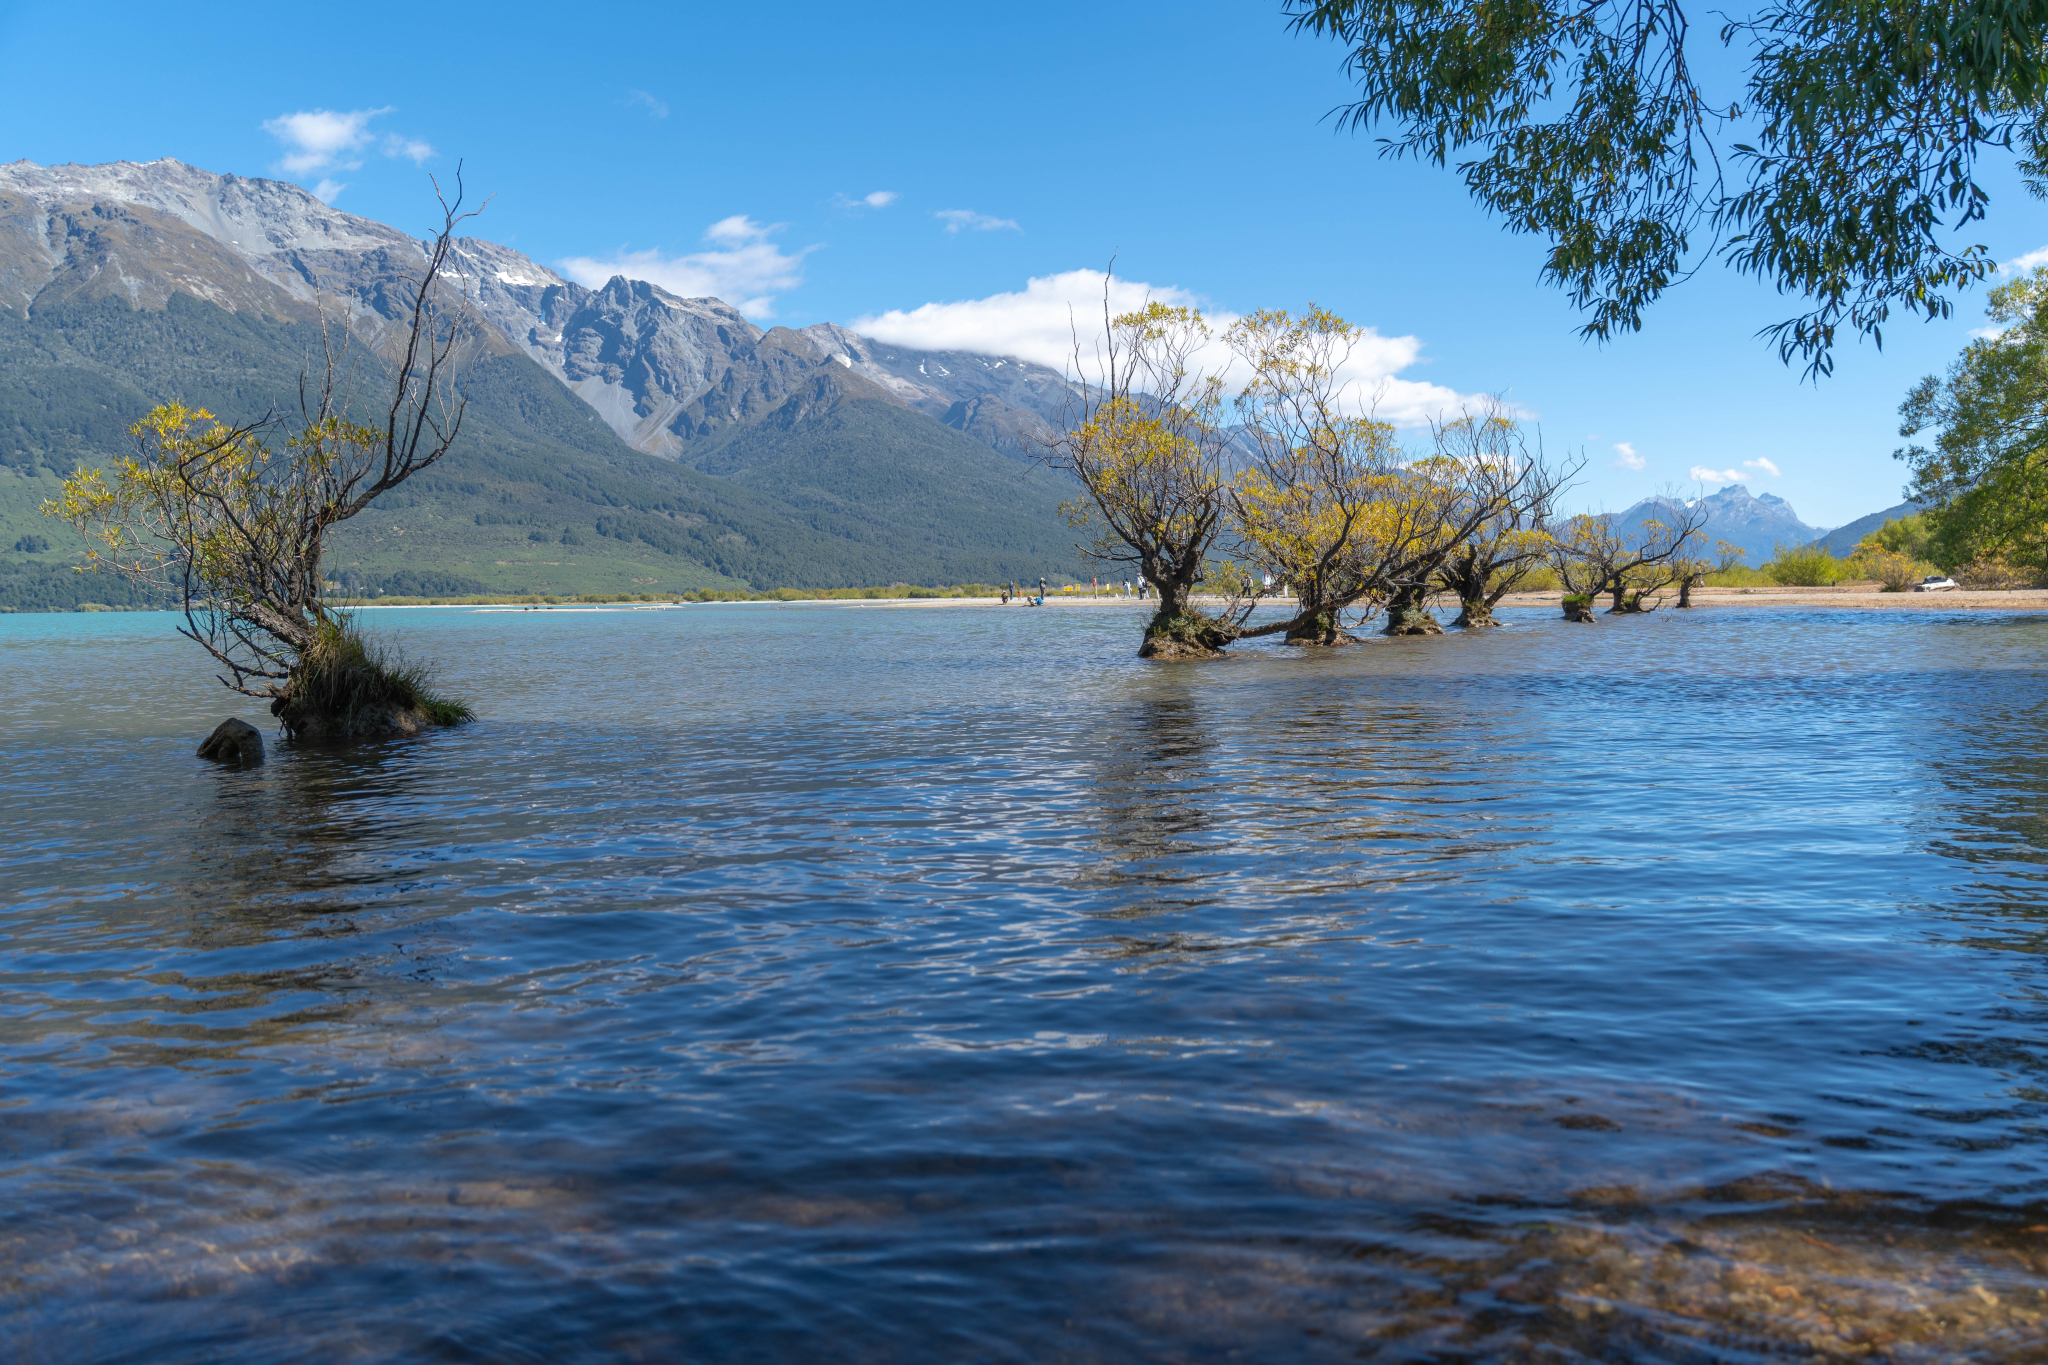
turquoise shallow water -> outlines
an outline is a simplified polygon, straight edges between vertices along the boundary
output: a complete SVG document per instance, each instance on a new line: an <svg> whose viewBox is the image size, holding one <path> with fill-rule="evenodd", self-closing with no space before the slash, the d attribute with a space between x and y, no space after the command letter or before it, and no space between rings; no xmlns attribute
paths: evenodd
<svg viewBox="0 0 2048 1365"><path fill-rule="evenodd" d="M0 616L0 705L9 719L0 825L0 1358L9 1361L1611 1359L2037 1360L2048 1354L2048 1093L2041 844L2048 620L1727 608L1576 627L1531 614L1490 635L1385 641L1321 656L1266 646L1211 665L1141 665L1129 609L700 607L653 612L371 612L481 710L475 727L357 751L288 751L249 773L197 762L195 742L234 706L164 615Z"/></svg>

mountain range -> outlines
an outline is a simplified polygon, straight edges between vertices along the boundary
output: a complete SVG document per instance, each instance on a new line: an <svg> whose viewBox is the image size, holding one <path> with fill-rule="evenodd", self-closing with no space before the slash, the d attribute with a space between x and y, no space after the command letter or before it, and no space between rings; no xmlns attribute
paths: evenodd
<svg viewBox="0 0 2048 1365"><path fill-rule="evenodd" d="M834 325L761 329L720 299L686 299L624 276L588 289L495 242L462 238L453 271L483 323L464 438L447 458L340 529L329 557L342 581L392 591L598 591L984 581L1082 571L1057 507L1071 485L1038 462L1039 443L1068 397L1061 375L1015 358L891 347ZM95 166L0 164L0 604L60 605L65 593L117 601L118 585L63 574L71 539L32 510L80 460L99 462L128 448L126 428L157 402L176 397L238 419L292 408L298 376L318 350L321 314L341 315L373 353L396 336L403 282L423 261L422 242L388 226L334 209L292 183L217 174L168 160Z"/></svg>
<svg viewBox="0 0 2048 1365"><path fill-rule="evenodd" d="M1819 545L1838 558L1847 558L1863 538L1882 527L1885 523L1926 510L1923 504L1909 500L1878 512L1866 515L1829 532L1818 541Z"/></svg>
<svg viewBox="0 0 2048 1365"><path fill-rule="evenodd" d="M482 321L463 439L447 458L344 525L330 541L331 573L358 591L433 593L635 591L991 581L1085 573L1058 508L1073 486L1036 458L1070 401L1063 375L1015 357L901 348L831 324L763 329L717 298L685 298L619 275L594 290L487 239L461 238L451 271ZM290 182L222 175L169 159L93 166L0 164L0 607L128 601L118 582L69 573L76 538L35 511L79 462L100 463L130 448L126 429L156 403L175 397L238 420L294 409L299 376L320 353L322 317L344 317L371 359L396 339L404 283L424 261L423 242L395 228L337 210ZM1768 561L1776 544L1819 538L1782 499L1734 485L1707 498L1708 537L1742 546L1751 565ZM1628 532L1669 504L1652 497L1618 515ZM1899 513L1897 507L1842 528L1828 542Z"/></svg>
<svg viewBox="0 0 2048 1365"><path fill-rule="evenodd" d="M1742 484L1732 484L1699 500L1707 515L1703 530L1708 549L1718 541L1727 541L1745 551L1742 562L1754 568L1773 559L1777 544L1804 546L1825 533L1801 521L1786 500L1769 493L1754 496ZM1647 520L1666 515L1676 504L1667 497L1654 497L1642 500L1616 517L1616 527L1623 535L1638 534Z"/></svg>

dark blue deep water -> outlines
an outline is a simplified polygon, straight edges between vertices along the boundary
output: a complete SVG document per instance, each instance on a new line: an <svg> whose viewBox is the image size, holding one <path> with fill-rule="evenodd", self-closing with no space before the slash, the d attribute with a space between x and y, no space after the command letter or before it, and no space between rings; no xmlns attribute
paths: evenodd
<svg viewBox="0 0 2048 1365"><path fill-rule="evenodd" d="M202 764L192 748L235 705L163 615L0 617L0 1359L8 1362L1610 1360L2038 1361L2048 1357L2047 618L1721 608L1576 627L1531 614L1490 635L1383 641L1323 656L1263 646L1209 665L1141 665L1131 609L710 606L624 612L371 612L482 713L472 728L356 750L274 753L253 772Z"/></svg>

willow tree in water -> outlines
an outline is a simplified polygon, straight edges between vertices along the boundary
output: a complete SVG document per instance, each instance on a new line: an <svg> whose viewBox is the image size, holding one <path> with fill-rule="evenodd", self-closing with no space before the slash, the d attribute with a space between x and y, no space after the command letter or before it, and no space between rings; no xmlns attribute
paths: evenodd
<svg viewBox="0 0 2048 1365"><path fill-rule="evenodd" d="M266 700L289 734L304 738L339 737L467 721L467 707L432 696L419 669L385 659L321 599L326 534L447 453L461 431L466 404L456 373L472 345L476 323L465 296L448 291L443 278L458 224L465 220L459 176L453 203L439 193L443 227L424 247L418 273L392 291L401 301L400 325L385 352L391 390L382 398L364 392L363 376L379 367L342 328L338 339L322 314L322 375L301 375L298 420L292 423L274 413L237 425L180 402L164 402L131 429L137 450L107 471L80 469L42 510L72 523L87 539L86 571L106 571L180 603L185 619L180 631L211 654L230 690Z"/></svg>
<svg viewBox="0 0 2048 1365"><path fill-rule="evenodd" d="M1357 551L1364 542L1395 543L1389 515L1396 507L1401 461L1391 424L1345 410L1348 385L1342 372L1358 340L1359 330L1327 311L1312 306L1299 318L1274 309L1248 315L1230 329L1226 341L1249 373L1234 401L1240 446L1248 447L1247 459L1229 485L1233 523L1242 557L1269 566L1296 601L1291 618L1252 629L1243 624L1265 590L1249 593L1249 601L1233 604L1234 639L1284 631L1288 645L1329 645L1347 640L1339 613L1356 604L1374 576Z"/></svg>
<svg viewBox="0 0 2048 1365"><path fill-rule="evenodd" d="M1248 376L1235 400L1238 445L1249 451L1231 486L1235 552L1246 560L1272 566L1295 594L1295 612L1285 620L1249 626L1257 595L1226 612L1234 639L1284 632L1289 645L1337 645L1352 641L1344 617L1360 621L1385 610L1390 634L1440 630L1421 603L1441 562L1484 525L1516 508L1527 493L1527 466L1466 460L1439 438L1437 449L1418 461L1400 449L1391 425L1374 417L1345 372L1362 332L1327 310L1312 307L1299 316L1273 310L1250 315L1232 327L1227 339Z"/></svg>
<svg viewBox="0 0 2048 1365"><path fill-rule="evenodd" d="M1214 342L1211 330L1197 310L1151 302L1143 309L1111 317L1105 292L1104 328L1089 378L1077 343L1076 360L1084 382L1071 387L1069 422L1050 447L1050 463L1075 475L1086 495L1062 505L1070 523L1092 537L1085 551L1096 560L1126 566L1151 587L1158 601L1139 652L1145 657L1196 657L1212 654L1230 638L1224 624L1194 608L1195 585L1211 570L1211 555L1226 524L1228 502L1222 378L1203 369L1204 354Z"/></svg>
<svg viewBox="0 0 2048 1365"><path fill-rule="evenodd" d="M1088 552L1098 559L1135 564L1161 598L1140 652L1147 657L1202 657L1235 641L1280 633L1293 645L1338 645L1353 640L1347 628L1385 610L1390 634L1441 631L1422 603L1447 560L1483 531L1547 505L1556 481L1535 461L1477 458L1456 423L1439 429L1436 448L1418 460L1399 449L1391 425L1372 416L1345 370L1362 332L1326 310L1260 312L1235 322L1223 339L1244 381L1229 405L1237 423L1225 430L1222 376L1197 368L1214 339L1197 313L1157 305L1105 321L1103 382L1083 394L1084 410L1055 447L1055 462L1074 472L1089 497L1068 505L1070 520L1096 532ZM1256 584L1250 568L1269 568L1293 595L1290 614L1254 625L1250 618L1276 590ZM1191 600L1197 583L1225 601L1215 613L1196 613Z"/></svg>
<svg viewBox="0 0 2048 1365"><path fill-rule="evenodd" d="M1552 467L1539 452L1531 453L1520 427L1502 402L1495 401L1484 411L1434 425L1435 448L1472 470L1481 481L1515 482L1508 496L1493 501L1499 507L1446 557L1436 571L1435 584L1458 599L1461 611L1453 625L1466 628L1498 627L1493 608L1547 561L1554 544L1551 529L1557 495L1577 472L1577 466Z"/></svg>
<svg viewBox="0 0 2048 1365"><path fill-rule="evenodd" d="M1569 519L1555 536L1551 555L1565 588L1563 611L1567 619L1591 623L1594 598L1603 593L1611 595L1610 614L1624 614L1648 610L1645 599L1660 588L1679 582L1700 571L1704 563L1700 549L1707 509L1697 500L1689 504L1667 498L1664 517L1648 519L1636 533L1621 533L1610 517L1586 513Z"/></svg>

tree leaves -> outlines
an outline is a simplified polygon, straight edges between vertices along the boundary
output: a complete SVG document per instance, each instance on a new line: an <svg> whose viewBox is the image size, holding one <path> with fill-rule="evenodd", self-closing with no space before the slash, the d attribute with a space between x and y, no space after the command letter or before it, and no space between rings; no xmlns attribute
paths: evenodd
<svg viewBox="0 0 2048 1365"><path fill-rule="evenodd" d="M1516 229L1551 241L1544 274L1589 315L1580 332L1597 340L1641 328L1644 309L1712 256L1809 302L1807 310L1764 329L1785 361L1804 360L1809 377L1829 373L1841 330L1878 342L1894 309L1932 318L1951 314L1951 292L1983 279L1995 266L1985 247L1954 238L1984 216L1990 198L1976 177L1984 152L2014 149L2037 194L2048 162L2048 0L1916 0L1879 6L1864 0L1779 0L1719 30L1723 45L1748 48L1748 78L1740 97L1709 98L1692 74L1688 15L1678 0L1293 0L1293 27L1342 41L1362 95L1341 114L1354 127L1393 125L1382 151L1456 165L1474 198Z"/></svg>
<svg viewBox="0 0 2048 1365"><path fill-rule="evenodd" d="M1991 554L2039 569L2048 569L2048 267L1990 291L1988 312L1996 330L1970 343L1945 377L1928 376L1915 385L1901 406L1901 436L1911 437L1932 427L1937 431L1932 449L1912 444L1895 453L1914 469L1913 499L1932 506L1930 553L1944 565L1959 565Z"/></svg>

